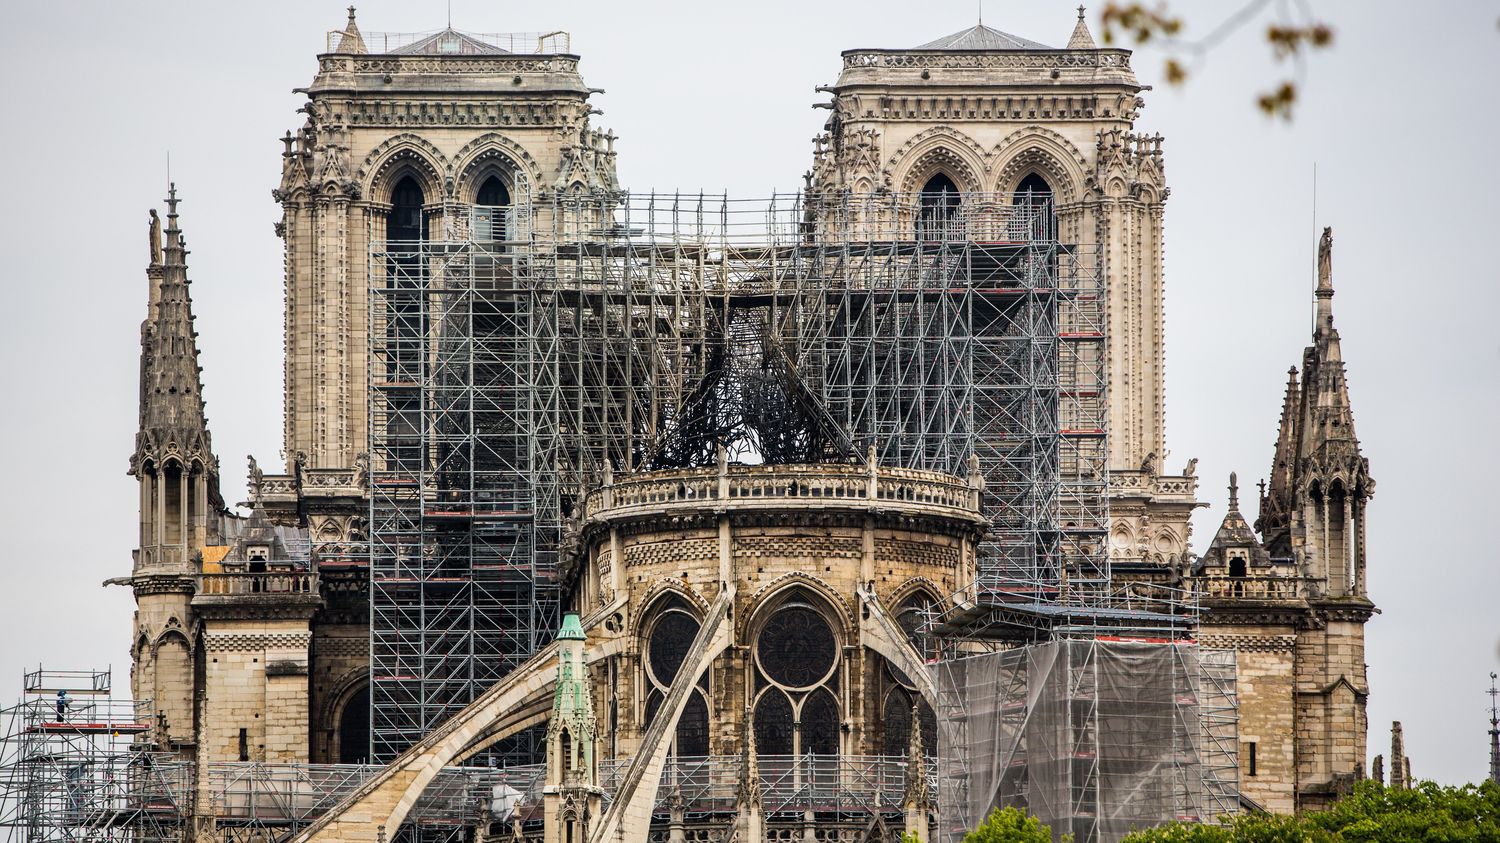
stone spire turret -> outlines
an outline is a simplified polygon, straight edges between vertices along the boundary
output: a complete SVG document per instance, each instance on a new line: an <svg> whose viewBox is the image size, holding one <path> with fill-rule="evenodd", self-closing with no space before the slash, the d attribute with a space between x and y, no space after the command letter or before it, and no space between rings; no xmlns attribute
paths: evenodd
<svg viewBox="0 0 1500 843"><path fill-rule="evenodd" d="M1319 243L1316 319L1312 344L1304 351L1298 454L1295 480L1302 516L1302 557L1309 574L1327 583L1329 596L1363 596L1365 589L1364 576L1365 502L1374 488L1356 436L1339 335L1333 321L1332 228L1325 228Z"/></svg>
<svg viewBox="0 0 1500 843"><path fill-rule="evenodd" d="M1216 576L1229 575L1239 577L1264 574L1271 564L1269 557L1239 509L1239 487L1236 473L1231 473L1229 478L1227 511L1210 546L1198 563L1196 572Z"/></svg>
<svg viewBox="0 0 1500 843"><path fill-rule="evenodd" d="M558 677L546 738L547 765L544 789L544 840L548 843L566 843L587 840L593 823L601 816L602 792L598 783L597 748L598 727L584 655L586 637L577 613L565 613L558 637Z"/></svg>
<svg viewBox="0 0 1500 843"><path fill-rule="evenodd" d="M1077 9L1078 15L1077 22L1067 44L1067 50L1090 50L1097 49L1097 45L1089 29L1085 19L1086 6L1080 5Z"/></svg>
<svg viewBox="0 0 1500 843"><path fill-rule="evenodd" d="M357 25L355 16L356 8L352 5L347 8L348 16L346 27L340 32L340 38L334 50L337 54L366 54L368 51Z"/></svg>
<svg viewBox="0 0 1500 843"><path fill-rule="evenodd" d="M1392 725L1391 740L1391 765L1389 786L1393 789L1409 789L1411 784L1409 779L1410 773L1410 766L1409 759L1405 753L1403 728L1399 721L1394 721Z"/></svg>
<svg viewBox="0 0 1500 843"><path fill-rule="evenodd" d="M166 231L162 233L159 218L152 212L149 228L151 262L147 269L150 292L147 317L141 328L139 427L129 472L141 481L141 539L136 574L155 566L188 566L195 551L216 538L218 517L224 508L218 484L218 468L207 425L186 260L187 248L178 221L175 185L169 190Z"/></svg>
<svg viewBox="0 0 1500 843"><path fill-rule="evenodd" d="M904 814L905 832L922 841L930 841L929 813L934 806L931 786L927 776L927 757L923 746L920 710L914 705L911 712L911 731L908 749L906 779L902 805Z"/></svg>
<svg viewBox="0 0 1500 843"><path fill-rule="evenodd" d="M764 818L762 812L762 785L758 764L758 750L756 744L753 710L752 706L746 706L743 720L744 726L744 738L742 746L742 759L736 791L737 807L736 828L740 841L761 841L764 836Z"/></svg>

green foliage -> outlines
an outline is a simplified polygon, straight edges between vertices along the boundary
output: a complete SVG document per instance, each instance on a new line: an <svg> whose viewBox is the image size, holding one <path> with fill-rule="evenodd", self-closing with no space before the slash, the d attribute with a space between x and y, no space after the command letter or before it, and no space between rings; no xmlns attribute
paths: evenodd
<svg viewBox="0 0 1500 843"><path fill-rule="evenodd" d="M1327 812L1308 815L1305 819L1309 826L1334 832L1338 841L1378 841L1396 843L1411 841L1462 843L1473 841L1500 841L1500 786L1492 782L1460 787L1444 787L1432 782L1420 782L1410 789L1390 789L1373 782L1361 782L1351 795L1338 802Z"/></svg>
<svg viewBox="0 0 1500 843"><path fill-rule="evenodd" d="M1324 812L1308 813L1298 817L1256 814L1227 819L1217 825L1170 824L1129 834L1122 843L1487 843L1500 840L1500 785L1491 782L1460 787L1447 787L1423 781L1411 789L1390 789L1370 780L1358 783L1352 793Z"/></svg>
<svg viewBox="0 0 1500 843"><path fill-rule="evenodd" d="M1052 843L1053 838L1049 827L1043 824L1037 819L1014 807L993 810L978 828L963 837L962 843Z"/></svg>
<svg viewBox="0 0 1500 843"><path fill-rule="evenodd" d="M901 836L901 843L922 843L920 836L913 832L904 832Z"/></svg>

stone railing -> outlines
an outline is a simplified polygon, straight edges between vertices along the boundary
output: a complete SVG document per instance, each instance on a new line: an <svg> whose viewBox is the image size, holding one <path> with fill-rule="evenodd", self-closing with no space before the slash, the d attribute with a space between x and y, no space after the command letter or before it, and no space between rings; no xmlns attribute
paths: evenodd
<svg viewBox="0 0 1500 843"><path fill-rule="evenodd" d="M976 51L875 49L871 50L851 50L843 53L844 69L873 68L1059 68L1105 68L1130 69L1130 51L1121 49L1075 50Z"/></svg>
<svg viewBox="0 0 1500 843"><path fill-rule="evenodd" d="M1114 496L1132 497L1147 496L1156 499L1177 499L1184 502L1194 502L1196 494L1197 477L1190 475L1162 475L1147 471L1133 471L1111 470L1109 474L1109 493Z"/></svg>
<svg viewBox="0 0 1500 843"><path fill-rule="evenodd" d="M1222 575L1192 577L1192 584L1195 591L1203 597L1212 599L1227 598L1237 598L1271 600L1293 600L1307 597L1307 591L1304 579L1299 577L1255 576L1235 577Z"/></svg>
<svg viewBox="0 0 1500 843"><path fill-rule="evenodd" d="M772 813L834 805L849 811L900 810L905 793L907 758L894 756L758 755L757 762L764 811ZM672 799L679 794L689 811L732 812L735 808L744 759L741 755L673 758L664 766L655 806L658 813L670 809ZM599 780L608 802L618 789L620 778L629 761L625 759L599 762ZM927 781L936 782L936 767L929 762Z"/></svg>
<svg viewBox="0 0 1500 843"><path fill-rule="evenodd" d="M317 596L319 592L319 578L316 572L247 572L237 573L203 574L198 577L197 594L203 596L224 596L229 597L263 595L302 595Z"/></svg>
<svg viewBox="0 0 1500 843"><path fill-rule="evenodd" d="M762 466L726 466L719 469L690 469L642 473L619 479L606 476L605 483L588 494L584 507L585 520L697 510L859 508L922 511L970 520L979 520L980 482L938 472L851 464L809 464Z"/></svg>

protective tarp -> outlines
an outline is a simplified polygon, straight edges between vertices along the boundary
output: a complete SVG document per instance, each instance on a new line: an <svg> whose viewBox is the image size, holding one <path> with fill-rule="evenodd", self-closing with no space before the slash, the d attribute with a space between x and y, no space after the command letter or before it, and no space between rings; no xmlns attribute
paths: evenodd
<svg viewBox="0 0 1500 843"><path fill-rule="evenodd" d="M1050 826L1058 837L1071 832L1077 841L1115 841L1131 831L1175 819L1206 820L1234 809L1237 774L1233 652L1203 650L1192 644L1086 640L1066 640L940 662L933 667L939 698L939 798L941 839L955 843L997 806L1021 806Z"/></svg>

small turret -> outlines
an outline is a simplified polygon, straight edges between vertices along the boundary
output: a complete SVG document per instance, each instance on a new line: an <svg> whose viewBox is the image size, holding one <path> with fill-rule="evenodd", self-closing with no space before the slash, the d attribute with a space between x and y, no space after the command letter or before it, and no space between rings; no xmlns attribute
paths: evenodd
<svg viewBox="0 0 1500 843"><path fill-rule="evenodd" d="M337 54L366 54L368 51L357 25L355 16L356 8L352 5L347 8L348 16L346 27L341 31L339 40L334 50Z"/></svg>
<svg viewBox="0 0 1500 843"><path fill-rule="evenodd" d="M1089 29L1085 19L1086 6L1081 5L1077 8L1078 19L1067 45L1068 50L1088 50L1097 49L1097 45Z"/></svg>
<svg viewBox="0 0 1500 843"><path fill-rule="evenodd" d="M1289 375L1269 485L1261 496L1261 511L1256 523L1266 548L1274 559L1295 560L1302 572L1331 597L1365 596L1365 504L1375 488L1356 436L1339 335L1333 323L1332 228L1325 228L1319 242L1315 325L1311 344L1304 350L1300 386L1295 368Z"/></svg>
<svg viewBox="0 0 1500 843"><path fill-rule="evenodd" d="M587 839L592 825L601 815L602 791L599 787L596 749L598 730L584 656L586 637L577 613L565 613L558 635L558 679L546 737L547 768L544 791L544 838L547 843L576 843Z"/></svg>

